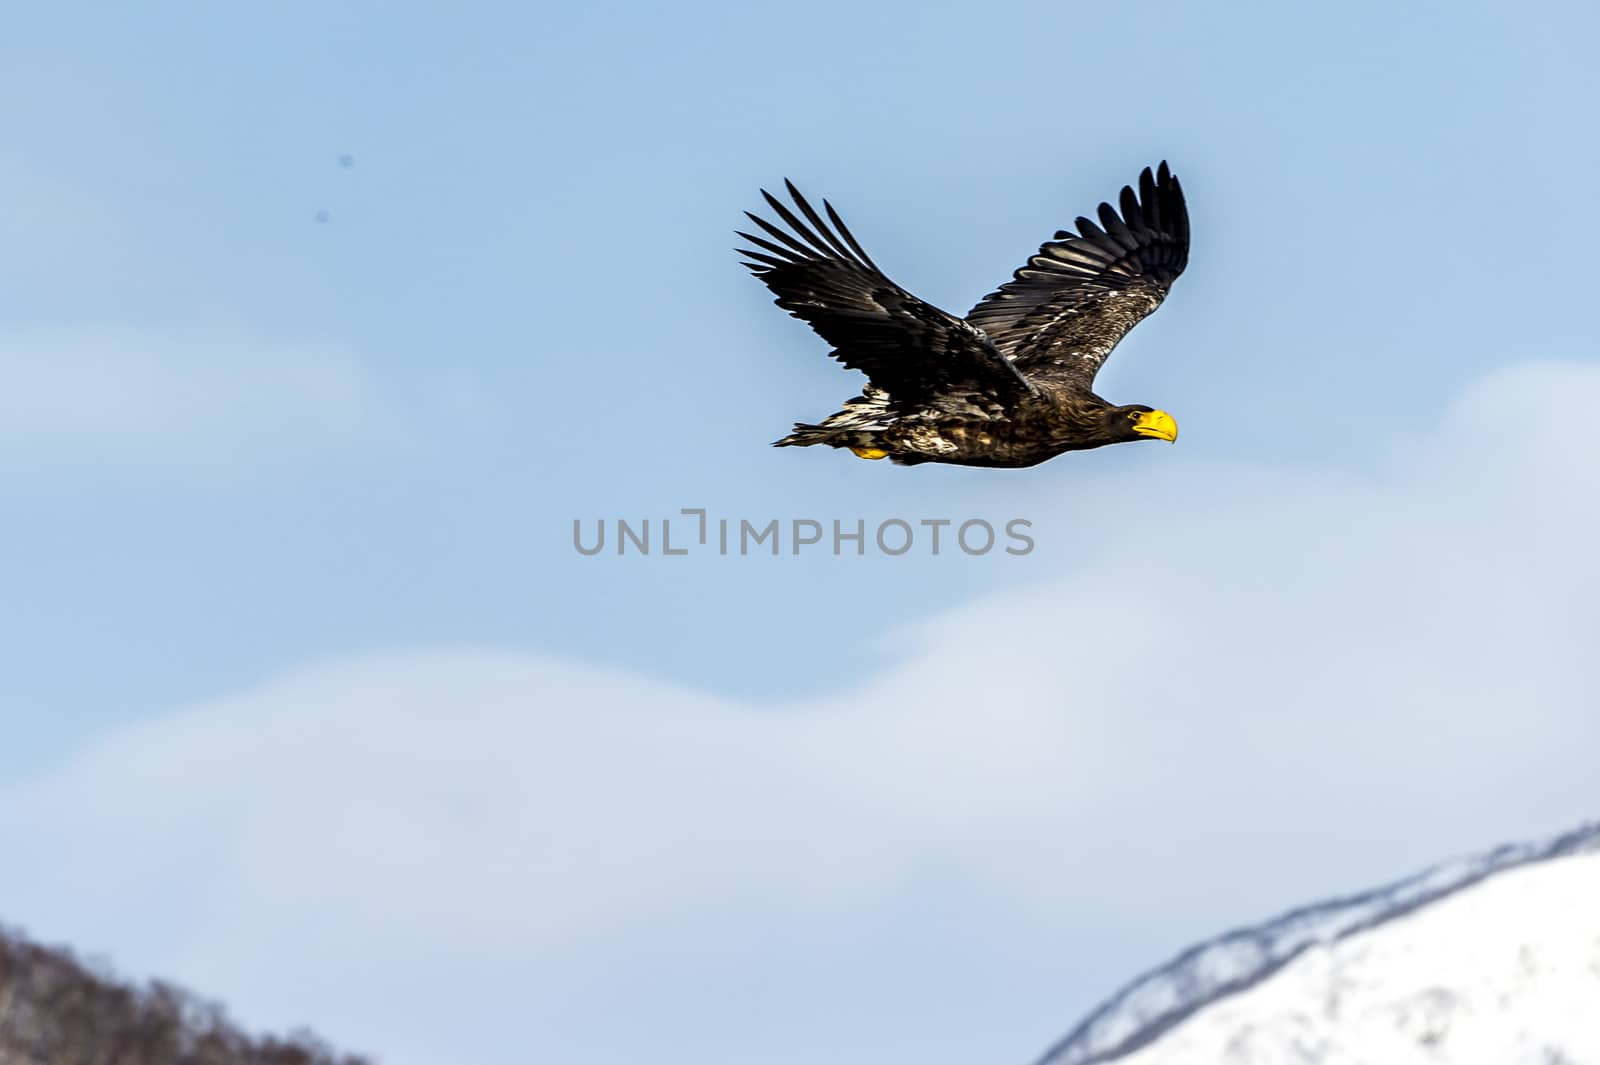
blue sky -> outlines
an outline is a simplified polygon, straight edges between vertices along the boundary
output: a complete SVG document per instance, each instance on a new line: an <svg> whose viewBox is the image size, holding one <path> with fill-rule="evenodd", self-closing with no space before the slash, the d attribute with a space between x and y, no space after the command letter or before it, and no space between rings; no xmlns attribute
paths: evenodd
<svg viewBox="0 0 1600 1065"><path fill-rule="evenodd" d="M0 47L0 582L13 609L0 613L0 845L27 857L1 919L224 996L250 1024L309 1022L390 1062L506 1061L1025 1060L1133 972L1222 925L1514 834L1541 834L1594 814L1597 796L1572 752L1596 737L1584 708L1593 622L1596 357L1592 10L1579 4L1085 5L1022 2L990 17L960 4L615 6L545 11L519 5L50 5L19 15ZM857 384L735 264L733 228L786 176L835 204L890 276L936 304L963 312L1049 235L1164 157L1185 181L1195 233L1189 272L1101 375L1106 396L1170 409L1184 430L1178 446L1109 448L1021 472L898 467L765 444L852 394ZM1028 557L581 558L570 548L572 519L661 517L697 505L731 517L1028 517L1039 545ZM125 846L124 886L80 863Z"/></svg>

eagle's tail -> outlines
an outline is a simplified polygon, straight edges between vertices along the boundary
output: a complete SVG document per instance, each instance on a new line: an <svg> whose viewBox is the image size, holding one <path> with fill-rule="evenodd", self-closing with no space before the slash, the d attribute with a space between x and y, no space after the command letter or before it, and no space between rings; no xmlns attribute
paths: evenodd
<svg viewBox="0 0 1600 1065"><path fill-rule="evenodd" d="M818 424L796 423L792 433L774 442L773 446L808 446L824 444L839 448L847 447L872 450L880 447L879 434L892 423L893 418L888 409L888 394L881 389L868 385L860 396L845 402L844 409L828 417Z"/></svg>

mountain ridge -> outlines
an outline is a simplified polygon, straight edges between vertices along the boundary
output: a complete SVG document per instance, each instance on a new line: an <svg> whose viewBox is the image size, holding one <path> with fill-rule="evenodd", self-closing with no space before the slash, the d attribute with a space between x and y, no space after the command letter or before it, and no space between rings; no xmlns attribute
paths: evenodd
<svg viewBox="0 0 1600 1065"><path fill-rule="evenodd" d="M1170 961L1135 978L1095 1010L1037 1060L1036 1065L1090 1065L1121 1060L1156 1042L1213 1004L1251 991L1316 946L1330 946L1408 917L1507 872L1575 855L1600 855L1600 821L1538 842L1502 845L1481 854L1450 860L1377 888L1292 909L1262 924L1235 929L1188 948Z"/></svg>

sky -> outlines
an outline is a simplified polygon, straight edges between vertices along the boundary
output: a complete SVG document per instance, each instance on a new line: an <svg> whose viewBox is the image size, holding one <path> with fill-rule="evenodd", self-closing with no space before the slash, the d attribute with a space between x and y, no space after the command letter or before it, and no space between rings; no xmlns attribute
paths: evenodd
<svg viewBox="0 0 1600 1065"><path fill-rule="evenodd" d="M1451 854L1557 831L1596 815L1593 633L1600 622L1600 451L1589 424L1600 394L1594 258L1593 9L1579 4L1017 4L994 16L960 4L315 5L291 2L250 9L191 3L37 5L12 20L0 55L0 697L0 922L223 999L253 1029L305 1024L392 1065L496 1063L1028 1062L1120 984L1195 940L1314 898L1390 880ZM860 382L738 266L733 231L785 177L834 204L890 277L960 314L1053 233L1164 158L1184 180L1194 232L1189 270L1098 379L1102 395L1171 410L1183 430L1176 446L1107 447L1020 471L894 466L766 443L853 395ZM1006 553L580 555L572 523L679 517L683 507L748 521L1027 520L1034 550Z"/></svg>

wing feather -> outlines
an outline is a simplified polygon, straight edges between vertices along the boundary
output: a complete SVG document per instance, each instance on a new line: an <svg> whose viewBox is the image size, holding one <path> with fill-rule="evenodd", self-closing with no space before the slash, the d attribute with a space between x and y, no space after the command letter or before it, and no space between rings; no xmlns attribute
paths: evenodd
<svg viewBox="0 0 1600 1065"><path fill-rule="evenodd" d="M805 322L834 347L833 356L846 366L864 371L872 383L890 394L892 408L905 409L951 397L970 407L974 400L985 400L998 411L1021 395L1033 392L1033 386L1013 362L1005 358L979 327L924 302L894 283L872 262L831 205L824 201L825 220L788 180L784 184L799 213L763 189L762 195L784 226L750 215L767 238L740 231L739 236L760 250L740 249L747 267L773 291L778 305Z"/></svg>
<svg viewBox="0 0 1600 1065"><path fill-rule="evenodd" d="M858 259L875 272L882 273L867 254L829 202L825 198L823 207L836 228L849 245Z"/></svg>
<svg viewBox="0 0 1600 1065"><path fill-rule="evenodd" d="M1088 388L1120 339L1160 304L1188 262L1189 222L1181 186L1164 161L1154 173L1148 167L1138 176L1138 192L1124 186L1118 198L1120 213L1107 202L1097 208L1099 224L1085 216L1076 219L1077 233L1061 230L1003 285L978 303L966 319L984 331L1002 353L1032 378L1059 378Z"/></svg>

